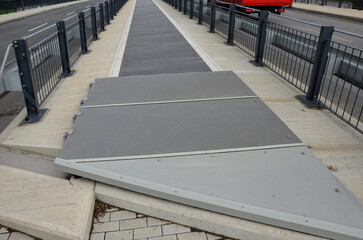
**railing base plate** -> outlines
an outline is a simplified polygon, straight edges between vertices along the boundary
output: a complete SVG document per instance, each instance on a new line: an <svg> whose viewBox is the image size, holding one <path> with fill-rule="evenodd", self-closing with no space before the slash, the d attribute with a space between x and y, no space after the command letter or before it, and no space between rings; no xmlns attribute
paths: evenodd
<svg viewBox="0 0 363 240"><path fill-rule="evenodd" d="M304 104L305 105L311 108L322 108L322 107L318 102L314 100L312 101L307 99L305 95L297 95L297 98L303 102Z"/></svg>
<svg viewBox="0 0 363 240"><path fill-rule="evenodd" d="M24 124L33 123L40 121L43 116L47 110L47 108L45 109L39 109L38 114L39 115L28 116L24 118L20 124L20 125Z"/></svg>
<svg viewBox="0 0 363 240"><path fill-rule="evenodd" d="M250 62L256 66L260 67L265 65L263 64L265 63L259 62L254 61L256 60L250 60Z"/></svg>

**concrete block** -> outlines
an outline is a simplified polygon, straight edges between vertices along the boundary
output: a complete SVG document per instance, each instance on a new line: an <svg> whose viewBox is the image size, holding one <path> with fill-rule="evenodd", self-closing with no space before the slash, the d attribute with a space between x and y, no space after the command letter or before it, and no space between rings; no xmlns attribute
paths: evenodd
<svg viewBox="0 0 363 240"><path fill-rule="evenodd" d="M139 218L135 219L131 219L120 221L120 230L134 229L137 228L143 228L147 227L147 223L146 218Z"/></svg>
<svg viewBox="0 0 363 240"><path fill-rule="evenodd" d="M177 235L178 239L179 240L207 240L206 234L203 232L193 232L189 233L179 234Z"/></svg>
<svg viewBox="0 0 363 240"><path fill-rule="evenodd" d="M161 226L154 226L156 227L151 227L136 229L134 231L134 239L149 238L153 237L162 236Z"/></svg>
<svg viewBox="0 0 363 240"><path fill-rule="evenodd" d="M164 236L160 237L150 238L147 240L177 240L177 236L175 235L172 235L168 236Z"/></svg>
<svg viewBox="0 0 363 240"><path fill-rule="evenodd" d="M8 239L9 240L35 240L35 238L19 232L13 232Z"/></svg>
<svg viewBox="0 0 363 240"><path fill-rule="evenodd" d="M131 212L127 211L123 211L125 210L121 211L113 212L111 214L111 221L116 221L128 219L136 218L136 213Z"/></svg>
<svg viewBox="0 0 363 240"><path fill-rule="evenodd" d="M96 223L93 224L93 233L105 232L114 231L118 231L119 229L119 222L117 221L113 221L115 222Z"/></svg>
<svg viewBox="0 0 363 240"><path fill-rule="evenodd" d="M151 217L148 217L147 220L147 224L149 227L154 226L162 225L170 223L170 222L163 220Z"/></svg>
<svg viewBox="0 0 363 240"><path fill-rule="evenodd" d="M105 236L105 233L93 233L95 234L91 234L90 239L91 240L104 240Z"/></svg>
<svg viewBox="0 0 363 240"><path fill-rule="evenodd" d="M8 237L11 235L8 233L4 234L0 234L0 240L8 240Z"/></svg>
<svg viewBox="0 0 363 240"><path fill-rule="evenodd" d="M183 225L174 224L171 224L167 225L163 225L162 227L163 235L169 235L183 233L189 232L192 230L188 227L182 226Z"/></svg>
<svg viewBox="0 0 363 240"><path fill-rule="evenodd" d="M129 230L127 231L110 232L106 233L106 235L105 240L132 240L133 238L133 231L131 230Z"/></svg>
<svg viewBox="0 0 363 240"><path fill-rule="evenodd" d="M0 224L4 225L35 237L43 239L62 240L66 239L75 240L88 239L92 220L92 216L94 204L94 196L93 187L91 188L87 185L73 185L67 180L60 179L4 166L0 166Z"/></svg>

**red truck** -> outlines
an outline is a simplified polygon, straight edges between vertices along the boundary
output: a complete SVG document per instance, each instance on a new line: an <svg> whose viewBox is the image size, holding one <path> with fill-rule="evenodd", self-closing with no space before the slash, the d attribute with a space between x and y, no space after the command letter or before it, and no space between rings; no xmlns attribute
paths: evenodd
<svg viewBox="0 0 363 240"><path fill-rule="evenodd" d="M291 7L292 5L293 0L217 0L217 4L223 5L223 2L228 3L232 3L236 4L240 6L247 7L245 8L240 8L239 10L249 13L251 13L255 11L252 9L264 10L268 10L273 13L280 14L283 12L285 12L285 8ZM209 3L212 0L208 0ZM252 8L247 8L250 7Z"/></svg>

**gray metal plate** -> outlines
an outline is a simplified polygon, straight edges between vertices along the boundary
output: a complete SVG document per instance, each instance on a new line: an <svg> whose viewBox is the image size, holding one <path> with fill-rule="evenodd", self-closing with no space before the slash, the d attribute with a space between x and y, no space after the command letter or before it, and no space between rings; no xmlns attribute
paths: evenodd
<svg viewBox="0 0 363 240"><path fill-rule="evenodd" d="M124 54L119 75L122 76L155 74L162 73L171 73L194 72L210 71L210 69L186 40L152 1L137 1Z"/></svg>
<svg viewBox="0 0 363 240"><path fill-rule="evenodd" d="M209 101L178 103L125 106L94 108L83 108L82 112L73 125L74 133L67 138L60 153L59 157L65 159L92 158L126 156L199 151L260 146L297 143L301 142L289 128L260 100L256 99L244 99Z"/></svg>
<svg viewBox="0 0 363 240"><path fill-rule="evenodd" d="M337 239L359 239L363 231L363 204L339 182L319 160L305 147L291 147L287 148L199 155L157 158L86 162L76 162L57 159L57 163L67 170L79 175L131 190L202 208L252 220Z"/></svg>
<svg viewBox="0 0 363 240"><path fill-rule="evenodd" d="M168 101L198 99L220 98L256 96L241 80L241 79L232 72L203 72L201 73L164 74L145 76L132 76L113 78L96 79L89 92L87 99L83 105L88 107L94 105L125 104L130 103L151 102Z"/></svg>

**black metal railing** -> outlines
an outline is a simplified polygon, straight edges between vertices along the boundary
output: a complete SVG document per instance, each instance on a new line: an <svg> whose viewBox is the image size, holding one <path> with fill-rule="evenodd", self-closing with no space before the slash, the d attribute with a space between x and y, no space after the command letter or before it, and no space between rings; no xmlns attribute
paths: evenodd
<svg viewBox="0 0 363 240"><path fill-rule="evenodd" d="M27 116L22 123L29 123L39 121L46 109L40 109L41 106L63 77L66 77L72 74L71 67L82 54L86 53L91 42L98 38L98 33L104 29L104 24L109 23L117 13L127 0L111 0L110 2L106 1L104 4L108 8L103 8L103 4L91 8L87 13L81 12L78 15L78 19L70 23L66 23L66 21L60 21L53 25L47 28L47 30L53 29L56 25L56 30L41 41L28 48L28 40L38 33L25 37L25 38L13 41L13 45L16 57L21 85L23 90L27 112ZM102 9L107 9L104 13Z"/></svg>
<svg viewBox="0 0 363 240"><path fill-rule="evenodd" d="M217 4L215 0L208 2L199 0L194 2L193 10L189 8L190 17L197 19L199 24L203 24L208 27L211 33L216 33L227 39L227 43L235 45L255 59L250 61L258 66L266 66L307 95L298 96L305 103L311 107L325 107L360 132L363 132L362 114L363 110L363 94L361 90L363 86L363 50L342 44L332 40L334 32L357 37L363 40L363 36L334 29L334 27L322 26L304 21L283 16L272 15L275 17L282 18L320 28L320 36L282 25L269 18L269 12L226 3ZM178 10L183 1L175 0L163 0ZM246 10L258 13L258 17L247 14ZM191 3L187 6L191 8Z"/></svg>

